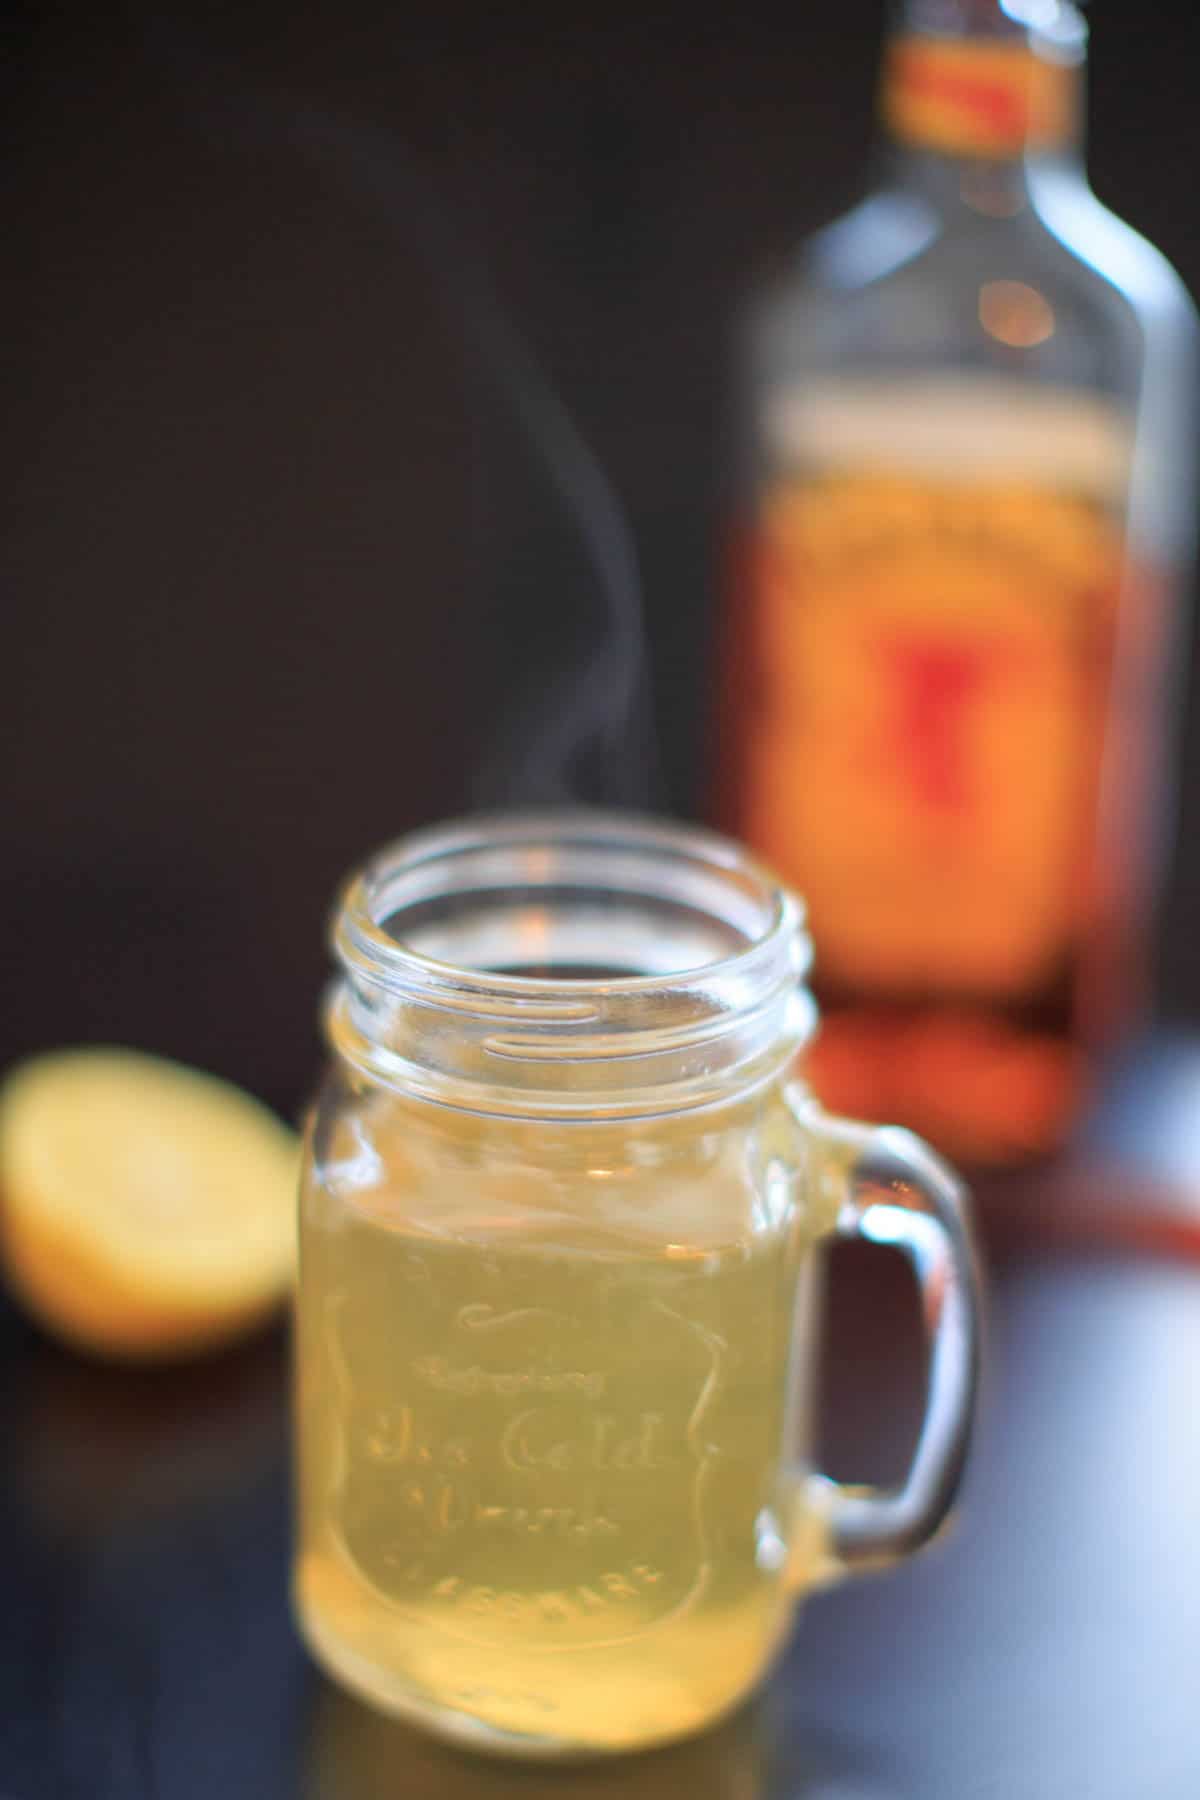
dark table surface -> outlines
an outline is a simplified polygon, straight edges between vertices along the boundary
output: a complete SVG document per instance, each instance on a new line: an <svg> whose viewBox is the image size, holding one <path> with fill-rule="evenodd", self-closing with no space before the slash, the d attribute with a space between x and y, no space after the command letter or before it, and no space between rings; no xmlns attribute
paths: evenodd
<svg viewBox="0 0 1200 1800"><path fill-rule="evenodd" d="M510 1796L674 1796L715 1800L1188 1800L1200 1794L1200 1203L1200 1051L1158 1043L1127 1067L1084 1147L1063 1169L1008 1182L982 1195L991 1246L990 1355L980 1429L957 1530L916 1564L811 1599L780 1669L757 1705L708 1737L666 1752L577 1770L477 1763L372 1714L324 1682L299 1647L288 1615L287 1353L280 1333L188 1370L131 1373L94 1367L47 1344L10 1309L0 1317L5 1438L0 1562L0 1797L11 1800L506 1800ZM901 1468L920 1400L921 1342L899 1260L857 1248L836 1254L826 1361L824 1459L836 1475L886 1479Z"/></svg>

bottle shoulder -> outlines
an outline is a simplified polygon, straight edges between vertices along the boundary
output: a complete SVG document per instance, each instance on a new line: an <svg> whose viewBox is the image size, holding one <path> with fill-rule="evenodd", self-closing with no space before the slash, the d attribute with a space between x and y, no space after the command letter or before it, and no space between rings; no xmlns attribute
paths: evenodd
<svg viewBox="0 0 1200 1800"><path fill-rule="evenodd" d="M936 211L916 196L897 189L884 189L864 197L851 210L819 230L803 248L795 269L799 276L835 296L865 290L902 275L935 249L944 232Z"/></svg>
<svg viewBox="0 0 1200 1800"><path fill-rule="evenodd" d="M1103 204L1077 169L1052 167L1031 174L1026 201L1007 216L990 216L965 204L947 210L898 185L868 194L846 213L813 234L792 264L788 276L837 298L957 263L1039 265L1063 278L1073 273L1081 288L1099 283L1120 291L1133 306L1178 311L1194 320L1196 311L1184 282L1162 252Z"/></svg>
<svg viewBox="0 0 1200 1800"><path fill-rule="evenodd" d="M1195 303L1184 281L1166 256L1138 231L1104 205L1086 182L1052 169L1039 177L1032 190L1037 214L1052 237L1092 278L1119 292L1144 324L1172 330L1182 338L1195 338L1199 322Z"/></svg>
<svg viewBox="0 0 1200 1800"><path fill-rule="evenodd" d="M1031 182L1026 201L1011 217L984 216L963 205L947 211L901 189L878 191L816 235L780 279L762 293L748 320L753 358L769 380L792 368L934 363L1014 373L1133 396L1140 384L1144 356L1167 345L1180 357L1194 332L1195 314L1183 284L1163 256L1099 202L1078 174ZM989 318L988 292L998 304L1042 309L1030 327L1016 321L1016 338Z"/></svg>

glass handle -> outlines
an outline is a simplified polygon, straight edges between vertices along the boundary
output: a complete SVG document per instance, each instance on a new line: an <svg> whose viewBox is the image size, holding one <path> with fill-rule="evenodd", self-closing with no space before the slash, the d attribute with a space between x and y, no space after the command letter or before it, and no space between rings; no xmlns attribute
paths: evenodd
<svg viewBox="0 0 1200 1800"><path fill-rule="evenodd" d="M906 1481L895 1491L844 1486L818 1473L804 1474L801 1499L818 1541L809 1536L806 1582L829 1580L891 1563L917 1551L935 1536L951 1511L963 1474L973 1421L978 1377L981 1304L978 1273L968 1218L968 1195L949 1168L918 1137L895 1127L868 1127L818 1113L815 1122L824 1153L823 1172L836 1212L836 1235L901 1250L915 1270L929 1347L928 1383L924 1420Z"/></svg>

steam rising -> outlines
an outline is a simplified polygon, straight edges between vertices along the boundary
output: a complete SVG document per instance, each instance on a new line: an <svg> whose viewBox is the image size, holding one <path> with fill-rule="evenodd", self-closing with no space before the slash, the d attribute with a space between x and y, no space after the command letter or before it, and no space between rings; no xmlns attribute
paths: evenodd
<svg viewBox="0 0 1200 1800"><path fill-rule="evenodd" d="M563 600L591 611L588 649L550 677L534 655L538 694L519 693L484 769L477 774L473 799L479 805L589 803L646 807L659 796L658 759L651 714L638 559L629 525L612 485L536 358L499 303L487 269L456 226L408 147L390 130L317 108L302 97L249 87L237 70L160 22L153 29L155 47L176 70L191 102L220 112L223 133L232 125L246 136L286 146L388 225L430 274L482 383L493 388L530 447L584 552L584 578Z"/></svg>

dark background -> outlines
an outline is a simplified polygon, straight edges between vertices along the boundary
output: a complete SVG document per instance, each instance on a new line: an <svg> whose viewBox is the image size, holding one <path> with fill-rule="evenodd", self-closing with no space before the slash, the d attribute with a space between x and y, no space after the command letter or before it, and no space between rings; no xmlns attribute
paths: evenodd
<svg viewBox="0 0 1200 1800"><path fill-rule="evenodd" d="M685 811L699 806L726 330L752 275L852 200L866 176L880 0L729 7L527 4L519 8L191 1L190 7L24 7L9 26L3 256L8 283L4 584L0 1064L48 1043L127 1041L215 1067L292 1111L313 1079L325 919L338 878L369 847L411 825L503 793L603 785L555 726L611 682L596 577L563 505L450 302L464 272L435 225L451 213L610 474L640 549L663 775L651 793L634 755L611 769L612 792ZM1194 1271L1169 1263L1047 1258L1026 1250L995 1279L985 1431L959 1536L931 1561L818 1601L771 1697L763 1794L1192 1800L1197 1784L1194 1373L1200 1353ZM15 1800L390 1800L560 1794L556 1774L476 1776L315 1682L287 1624L284 1361L278 1333L194 1368L129 1374L61 1352L1 1305L0 1787ZM1196 20L1190 6L1096 0L1091 164L1098 193L1161 245L1200 292ZM910 1438L919 1354L910 1296L877 1258L833 1307L830 1470L847 1478L893 1479ZM1162 995L1176 1017L1200 1017L1200 708L1192 705L1180 850L1165 917ZM736 1721L733 1736L579 1779L589 1796L757 1793L757 1754ZM1157 1156L1181 1141L1194 1193L1197 1066L1185 1056L1179 1074L1117 1110ZM556 745L540 775L519 753L535 740ZM1075 1180L1091 1217L1097 1178L1086 1166ZM1022 1216L1055 1217L1035 1186Z"/></svg>
<svg viewBox="0 0 1200 1800"><path fill-rule="evenodd" d="M291 1110L313 1078L325 918L337 880L369 847L419 822L532 786L513 770L513 723L607 688L601 595L578 533L502 393L484 378L454 299L464 280L438 222L452 216L608 472L639 543L662 769L654 788L634 757L606 783L560 744L548 784L686 811L700 805L726 338L734 307L755 273L852 200L866 177L881 4L600 5L209 4L23 9L16 23L3 232L11 286L5 582L1 1063L45 1044L128 1041L215 1067ZM1200 291L1196 24L1190 8L1097 2L1094 23L1091 169L1100 196L1157 242ZM1162 993L1175 1017L1200 1013L1200 954L1187 927L1200 899L1200 734L1188 735L1181 846L1165 915Z"/></svg>

